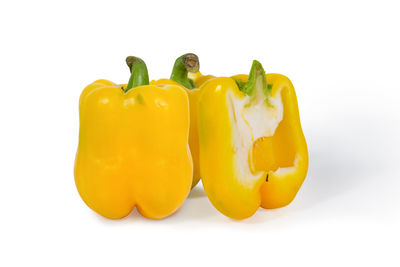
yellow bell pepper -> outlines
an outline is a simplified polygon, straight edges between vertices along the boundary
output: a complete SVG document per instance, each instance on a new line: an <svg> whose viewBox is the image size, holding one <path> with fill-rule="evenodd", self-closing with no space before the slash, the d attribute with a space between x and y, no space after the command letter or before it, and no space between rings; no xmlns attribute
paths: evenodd
<svg viewBox="0 0 400 267"><path fill-rule="evenodd" d="M188 78L192 80L195 85L199 88L204 84L209 81L215 78L215 76L211 75L202 75L200 71L193 73L188 73Z"/></svg>
<svg viewBox="0 0 400 267"><path fill-rule="evenodd" d="M200 90L196 86L191 79L188 78L191 74L198 73L199 67L199 59L195 54L191 53L187 53L176 59L170 78L171 79L162 79L155 81L154 80L150 82L151 85L168 84L181 85L185 87L187 93L189 98L190 114L190 121L189 144L190 150L192 155L193 165L193 177L192 188L199 182L200 178L199 155L199 144L197 120L198 108L198 101Z"/></svg>
<svg viewBox="0 0 400 267"><path fill-rule="evenodd" d="M83 91L80 98L80 124L79 143L75 165L75 179L77 188L83 200L91 209L108 218L121 218L128 215L135 206L143 216L154 219L159 219L169 215L178 209L187 196L191 188L193 168L190 151L188 145L189 123L189 109L188 96L181 85L149 85L147 70L145 63L138 58L128 57L127 62L132 72L128 85L118 85L106 80L98 80L86 87Z"/></svg>
<svg viewBox="0 0 400 267"><path fill-rule="evenodd" d="M212 203L220 212L229 217L238 219L247 218L254 214L260 205L264 208L278 208L289 204L295 197L306 176L308 165L308 155L306 142L301 128L295 91L289 79L283 75L275 74L265 74L264 70L258 61L254 61L249 75L238 75L230 78L226 77L212 79L202 86L199 104L199 130L201 175L206 194Z"/></svg>

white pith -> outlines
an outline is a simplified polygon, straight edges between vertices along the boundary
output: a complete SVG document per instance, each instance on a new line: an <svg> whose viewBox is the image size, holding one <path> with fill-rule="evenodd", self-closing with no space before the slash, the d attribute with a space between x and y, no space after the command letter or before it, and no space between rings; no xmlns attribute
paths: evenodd
<svg viewBox="0 0 400 267"><path fill-rule="evenodd" d="M236 177L241 184L250 187L266 173L262 172L253 174L249 164L252 153L253 143L259 138L272 136L277 128L283 117L283 105L281 99L281 95L280 91L275 94L268 97L268 103L262 90L257 90L256 96L252 98L247 95L243 97L236 96L233 92L227 91L227 102L229 109L230 118L232 122L232 135L234 158L234 169Z"/></svg>

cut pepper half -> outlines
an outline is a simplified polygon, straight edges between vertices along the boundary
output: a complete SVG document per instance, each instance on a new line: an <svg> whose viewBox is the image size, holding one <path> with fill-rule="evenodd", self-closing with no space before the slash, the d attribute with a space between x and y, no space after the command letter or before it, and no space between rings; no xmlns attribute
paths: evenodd
<svg viewBox="0 0 400 267"><path fill-rule="evenodd" d="M199 106L200 172L206 193L213 205L226 216L239 219L248 217L255 213L260 205L265 208L272 208L283 207L292 201L305 178L308 166L308 156L306 142L301 128L295 92L290 80L281 74L270 74L266 75L262 66L258 61L254 61L249 75L237 75L230 78L224 77L210 80L201 87Z"/></svg>

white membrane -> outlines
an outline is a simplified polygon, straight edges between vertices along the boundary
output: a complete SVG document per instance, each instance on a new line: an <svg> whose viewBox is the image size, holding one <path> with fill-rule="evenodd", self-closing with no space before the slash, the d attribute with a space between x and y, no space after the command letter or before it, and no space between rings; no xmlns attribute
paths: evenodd
<svg viewBox="0 0 400 267"><path fill-rule="evenodd" d="M264 93L260 92L253 98L246 95L244 98L240 98L230 91L227 91L227 104L229 108L229 112L232 123L232 134L234 157L234 166L237 180L244 185L250 187L266 173L262 172L252 174L249 164L249 159L252 155L252 151L253 143L259 138L272 136L277 128L283 117L283 105L281 99L281 95L280 91L273 96L269 95L267 103Z"/></svg>

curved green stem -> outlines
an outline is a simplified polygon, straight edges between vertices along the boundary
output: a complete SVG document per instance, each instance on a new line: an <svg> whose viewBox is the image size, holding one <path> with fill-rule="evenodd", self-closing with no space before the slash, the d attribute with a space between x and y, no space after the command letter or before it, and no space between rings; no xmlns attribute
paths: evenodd
<svg viewBox="0 0 400 267"><path fill-rule="evenodd" d="M261 63L256 60L253 60L253 62L249 76L248 81L244 82L240 80L236 80L236 84L237 83L240 90L250 96L255 96L260 94L261 92L264 96L268 96L270 89L270 88L267 83L265 72L261 64Z"/></svg>
<svg viewBox="0 0 400 267"><path fill-rule="evenodd" d="M188 72L193 72L191 73L198 72L199 70L199 61L198 56L192 53L187 53L176 59L170 78L172 80L177 82L187 88L190 89L196 88L196 86L192 80L188 78Z"/></svg>
<svg viewBox="0 0 400 267"><path fill-rule="evenodd" d="M131 74L128 84L124 92L128 92L129 90L138 86L144 85L148 85L149 84L149 80L148 71L145 62L141 59L137 57L131 56L126 57L126 62L129 68L130 68Z"/></svg>

